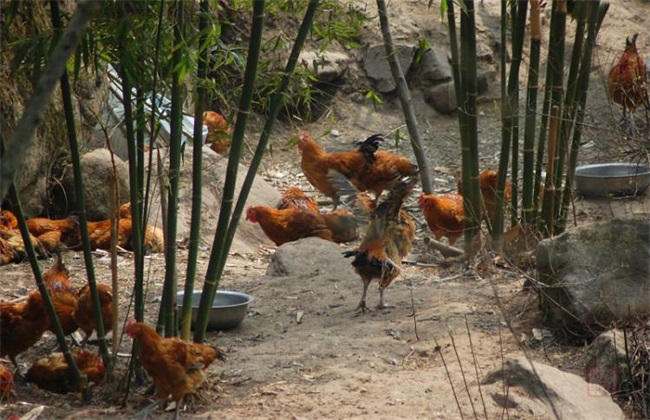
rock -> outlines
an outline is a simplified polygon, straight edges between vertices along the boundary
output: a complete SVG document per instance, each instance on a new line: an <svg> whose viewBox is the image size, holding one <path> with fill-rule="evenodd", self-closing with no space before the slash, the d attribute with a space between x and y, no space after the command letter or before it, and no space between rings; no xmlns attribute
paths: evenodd
<svg viewBox="0 0 650 420"><path fill-rule="evenodd" d="M109 189L114 170L111 155L108 149L95 149L81 157L80 162L84 192L84 197L86 208L86 216L88 220L93 221L109 219ZM128 164L115 155L115 176L118 184L119 194L118 206L129 201L129 173ZM68 206L70 210L75 208L76 199L73 174L71 170L66 173L63 182L66 197L69 201Z"/></svg>
<svg viewBox="0 0 650 420"><path fill-rule="evenodd" d="M605 388L608 392L613 393L621 390L621 384L630 380L630 375L628 369L627 358L625 348L625 339L622 331L618 330L612 330L599 335L590 345L588 350L587 361L585 368L585 378L590 383L597 384Z"/></svg>
<svg viewBox="0 0 650 420"><path fill-rule="evenodd" d="M455 90L453 81L450 81L425 89L424 96L426 103L433 107L436 111L444 114L448 114L456 111L457 107L457 103L455 94Z"/></svg>
<svg viewBox="0 0 650 420"><path fill-rule="evenodd" d="M517 413L527 413L526 418L553 418L579 420L606 419L624 419L623 412L613 401L607 391L599 385L589 384L578 376L544 364L533 362L534 369L525 357L506 358L504 368L489 373L482 382L484 392L488 393L496 404L502 407L515 408ZM504 384L507 391L504 394Z"/></svg>
<svg viewBox="0 0 650 420"><path fill-rule="evenodd" d="M300 54L299 62L303 63L312 74L321 82L331 82L342 77L348 69L350 58L347 54L338 52L327 51L323 52L305 51Z"/></svg>
<svg viewBox="0 0 650 420"><path fill-rule="evenodd" d="M358 278L351 265L350 260L343 257L341 247L337 244L320 238L312 237L284 244L278 248L271 260L266 275L273 277L284 277L288 276L297 277L327 276L333 278L339 279Z"/></svg>
<svg viewBox="0 0 650 420"><path fill-rule="evenodd" d="M603 327L623 321L640 318L650 314L650 270L648 263L650 256L650 223L646 220L629 220L615 219L604 223L583 226L539 243L536 253L538 280L541 284L537 289L542 307L551 325L562 328L575 335L592 336L602 331Z"/></svg>
<svg viewBox="0 0 650 420"><path fill-rule="evenodd" d="M440 83L452 80L453 75L451 66L446 51L436 48L430 48L423 54L421 59L417 65L417 72L414 79L424 86L433 86Z"/></svg>
<svg viewBox="0 0 650 420"><path fill-rule="evenodd" d="M374 84L378 93L388 93L392 92L397 88L386 56L386 51L383 44L379 44L368 47L364 59L364 68L366 75ZM400 44L395 46L396 54L400 63L403 72L406 76L412 65L416 47L409 45Z"/></svg>

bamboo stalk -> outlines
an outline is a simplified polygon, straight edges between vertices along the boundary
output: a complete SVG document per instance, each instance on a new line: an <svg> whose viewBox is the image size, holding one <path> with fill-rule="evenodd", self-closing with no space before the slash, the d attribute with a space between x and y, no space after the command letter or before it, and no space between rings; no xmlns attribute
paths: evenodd
<svg viewBox="0 0 650 420"><path fill-rule="evenodd" d="M527 11L527 2L512 2L516 17L513 21L512 42L512 57L505 98L503 98L502 119L502 137L497 185L495 193L495 217L492 221L492 238L493 246L497 249L501 249L501 240L504 227L503 209L504 205L504 194L510 155L512 146L512 153L518 153L518 149L514 147L514 143L518 142L518 106L519 74L522 58L523 44ZM514 173L516 168L513 167L513 176L516 180Z"/></svg>
<svg viewBox="0 0 650 420"><path fill-rule="evenodd" d="M560 110L558 106L553 105L551 109L549 132L548 152L546 176L544 198L543 202L542 215L545 224L544 228L547 236L553 236L553 229L555 218L554 211L556 195L556 180L553 174L555 169L554 166L556 162L556 148L558 119Z"/></svg>
<svg viewBox="0 0 650 420"><path fill-rule="evenodd" d="M233 137L226 171L226 175L220 211L200 303L195 328L194 341L203 342L208 321L208 316L218 285L228 252L226 245L228 228L231 222L231 214L239 162L242 150L247 119L250 112L257 71L264 19L265 0L258 0L253 2L253 11L252 26L242 93L240 100L238 113L233 132Z"/></svg>
<svg viewBox="0 0 650 420"><path fill-rule="evenodd" d="M565 96L564 83L564 61L566 30L566 0L553 0L553 6L551 28L551 34L549 42L549 63L552 74L551 99L551 107L557 107L556 124L554 129L552 125L549 128L549 137L554 135L554 154L547 157L554 160L552 173L553 197L549 197L553 203L551 210L553 223L556 218L557 188L560 184L561 180L560 175L562 169L559 164L560 162L560 153L563 149L559 141L561 141L560 124L559 118L563 114L563 110ZM548 225L546 229L552 237L555 230L553 225ZM544 207L548 204L544 202Z"/></svg>
<svg viewBox="0 0 650 420"><path fill-rule="evenodd" d="M241 188L239 196L228 229L225 247L229 250L235 235L238 222L243 212L249 192L252 187L255 176L268 145L269 138L279 112L284 105L285 99L285 93L299 58L300 53L311 27L315 14L320 3L320 0L310 0L304 17L277 90L271 100L268 116L248 171ZM225 259L219 268L218 275L219 279L225 266Z"/></svg>
<svg viewBox="0 0 650 420"><path fill-rule="evenodd" d="M134 295L134 314L137 320L139 315L143 321L144 307L144 299L142 290L143 278L139 273L143 273L143 268L141 267L142 257L142 233L140 207L138 200L138 183L137 179L138 175L137 162L136 139L134 127L134 122L131 92L132 88L130 76L124 65L120 65L120 76L122 84L123 99L122 104L124 111L124 121L125 133L129 163L129 191L131 203L132 235L132 244L134 251L135 274ZM122 56L126 61L126 42L125 39L120 50Z"/></svg>
<svg viewBox="0 0 650 420"><path fill-rule="evenodd" d="M199 51L197 73L197 82L193 139L193 166L191 219L188 257L181 315L179 321L181 339L189 340L191 333L192 298L196 274L196 264L198 256L200 233L202 194L202 185L203 123L204 102L207 96L207 88L203 84L207 78L208 62L207 33L205 32L209 23L207 18L210 8L208 0L202 0L200 5L199 24L198 29L200 34L199 43Z"/></svg>
<svg viewBox="0 0 650 420"><path fill-rule="evenodd" d="M476 55L476 39L473 1L466 1L460 17L461 46L458 54L460 58L457 74L459 77L454 81L461 85L455 87L460 95L457 99L459 106L458 110L459 126L461 137L462 170L464 206L464 226L465 254L471 259L474 253L472 245L474 237L480 232L480 218L481 214L480 193L478 182L478 141L477 134L476 103L477 92L476 88L477 78ZM454 41L452 37L452 26L455 26L453 10L453 2L447 2L450 31L450 44L452 44L452 58Z"/></svg>
<svg viewBox="0 0 650 420"><path fill-rule="evenodd" d="M540 10L539 0L531 0L530 21L530 53L525 118L524 145L522 152L523 156L522 216L524 223L531 224L535 221L537 216L534 204L534 198L538 190L533 189L535 185L534 172L534 162L536 118L539 75L539 69L541 45L541 33Z"/></svg>
<svg viewBox="0 0 650 420"><path fill-rule="evenodd" d="M451 60L452 70L454 78L454 85L457 107L457 115L459 123L459 131L461 139L461 164L462 166L461 177L463 185L471 185L469 148L463 146L463 141L469 136L468 129L467 115L464 109L461 105L466 103L466 90L464 84L464 75L461 69L461 48L458 44L458 37L456 31L454 4L454 0L445 0L444 3L447 9L447 20L450 42ZM466 243L470 243L473 239L473 233L467 232L464 237ZM472 193L471 188L468 188L465 194L470 197Z"/></svg>
<svg viewBox="0 0 650 420"><path fill-rule="evenodd" d="M587 3L579 2L575 6L573 12L573 17L577 22L574 39L574 43L567 81L567 93L564 99L563 110L563 116L559 122L558 137L559 141L558 144L556 176L558 181L556 185L561 186L565 171L565 159L567 155L569 146L569 138L574 127L576 114L578 110L576 106L578 83L578 74L581 63L585 32L586 21L583 6ZM558 199L555 203L554 211L557 223L561 221L561 206L562 200ZM558 198L561 196L562 188L558 192ZM553 231L557 231L554 226Z"/></svg>
<svg viewBox="0 0 650 420"><path fill-rule="evenodd" d="M177 0L174 6L174 47L172 57L172 83L171 96L169 173L168 212L166 220L167 234L167 239L165 243L165 278L163 292L164 298L161 307L163 314L165 337L171 337L176 335L177 327L175 322L177 281L176 262L177 212L181 154L182 120L182 112L183 98L181 88L180 72L179 65L183 60L184 26L184 0Z"/></svg>
<svg viewBox="0 0 650 420"><path fill-rule="evenodd" d="M518 5L516 9L517 13L513 28L513 65L511 65L511 72L515 68L517 86L514 90L514 94L512 100L513 107L512 136L512 166L511 175L512 195L510 205L511 225L517 225L517 219L519 196L519 137L520 133L519 126L519 76L522 59L522 54L525 36L525 30L528 5L528 2L512 2ZM500 222L493 231L493 237L499 249L501 245L501 239L504 223L502 218L504 213L503 210L505 203L504 194L507 175L503 175L503 185L499 179L496 190L496 213L497 217Z"/></svg>
<svg viewBox="0 0 650 420"><path fill-rule="evenodd" d="M557 229L559 233L565 231L569 205L573 195L573 186L575 171L577 164L578 156L586 105L592 54L602 19L608 10L609 4L596 1L585 3L587 20L587 39L582 53L582 57L577 84L577 91L575 125L570 151L566 179L562 199L562 206L557 223Z"/></svg>

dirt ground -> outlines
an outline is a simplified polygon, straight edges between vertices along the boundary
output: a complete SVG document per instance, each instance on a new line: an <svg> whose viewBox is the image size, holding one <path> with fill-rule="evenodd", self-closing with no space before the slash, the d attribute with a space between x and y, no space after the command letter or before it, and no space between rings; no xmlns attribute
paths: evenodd
<svg viewBox="0 0 650 420"><path fill-rule="evenodd" d="M404 267L403 274L386 292L392 308L361 314L354 311L362 290L358 277L319 282L306 278L301 281L264 277L274 247L260 245L257 252L245 254L232 250L220 288L247 292L255 297L246 320L237 329L208 334L208 342L226 349L228 361L210 366L210 378L197 394L189 398L182 416L196 418L284 418L305 419L328 418L453 418L482 416L486 405L490 419L502 414L493 401L477 392L477 378L502 365L502 357L527 351L533 359L582 375L584 347L567 345L552 339L543 346L534 345L532 328L543 329L534 295L521 290L528 276L535 276L534 269L521 270L489 255L484 263L469 270L463 264L447 263L426 248L423 239L430 234L422 223L417 233L415 251ZM600 33L588 103L583 164L608 160L629 161L637 143L623 137L617 129L621 111L607 99L604 83L610 66L625 45L625 37L639 31L638 48L650 55L650 41L645 30L650 12L650 2L634 0L612 2ZM260 176L281 190L292 183L314 192L301 175L296 150L285 145L298 128L309 130L315 137L334 129L340 136L326 135L320 140L327 150L343 149L352 141L377 132L388 133L403 127L403 116L396 100L389 100L375 111L370 105L352 100L354 88L345 86L336 96L328 114L318 122L297 127L281 123L273 138L273 153L266 158ZM0 419L12 413L22 414L43 405L42 418L123 418L134 414L145 402L144 386L133 389L125 407L109 398L116 384L97 385L91 403L84 406L77 395L60 396L18 383L15 398L0 407ZM436 191L454 190L455 184L449 170L460 166L458 124L455 116L436 115L417 93L413 97L433 174ZM396 40L412 42L424 32L433 44L446 45L445 27L439 17L438 4L428 11L427 0L391 1L389 7ZM613 217L649 217L650 201L645 197L599 201L576 199L576 224ZM498 96L498 86L492 80L491 94L481 100L479 115L482 166L497 167L501 119L494 101ZM18 299L34 286L28 263L0 266L0 300ZM147 257L148 294L147 321L155 320L164 274L164 257L158 254ZM480 46L498 36L498 2L485 1L478 10ZM131 297L133 261L129 253L119 256L120 302L122 320ZM75 285L80 287L87 281L81 254L67 251L64 255ZM56 339L49 333L38 344L20 357L24 365L56 347ZM110 283L109 259L105 253L95 253L97 281ZM118 359L118 379L126 364L131 341L124 337ZM199 288L209 259L209 249L202 249L198 264ZM380 41L375 19L369 23L367 43ZM178 250L179 281L181 285L188 252ZM409 154L409 145L404 141L396 151ZM374 286L369 293L370 306L377 298ZM506 319L513 321L514 331L508 330ZM54 261L43 261L42 268L48 268ZM375 4L369 1L367 8L372 13ZM248 137L252 143L257 136L252 131ZM418 211L411 201L408 209ZM160 410L155 418L165 418Z"/></svg>

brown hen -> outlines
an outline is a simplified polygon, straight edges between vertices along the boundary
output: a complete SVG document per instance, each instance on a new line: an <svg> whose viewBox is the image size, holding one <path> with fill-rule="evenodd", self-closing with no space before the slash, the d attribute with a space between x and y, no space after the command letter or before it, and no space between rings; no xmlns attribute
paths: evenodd
<svg viewBox="0 0 650 420"><path fill-rule="evenodd" d="M74 381L68 364L63 353L58 352L35 361L28 371L25 378L29 382L35 383L38 387L52 392L62 394L82 391L78 383ZM82 349L77 349L72 352L72 356L77 366L82 374L86 375L86 383L93 383L98 384L103 381L105 374L105 368L100 358L96 355Z"/></svg>
<svg viewBox="0 0 650 420"><path fill-rule="evenodd" d="M77 303L74 313L74 318L79 328L85 333L85 337L82 343L86 343L97 325L95 321L92 298L89 285L85 285L79 292ZM103 284L96 284L97 288L101 309L104 332L107 333L112 330L113 308L113 296L110 286Z"/></svg>
<svg viewBox="0 0 650 420"><path fill-rule="evenodd" d="M252 206L247 209L246 216L247 220L254 223L259 223L266 236L278 246L288 242L292 242L302 238L311 237L319 237L326 240L333 241L332 234L321 215L312 211L290 208L280 210L266 206Z"/></svg>
<svg viewBox="0 0 650 420"><path fill-rule="evenodd" d="M463 196L456 193L450 193L439 195L422 193L419 198L418 203L424 215L429 228L436 238L447 237L450 245L454 245L455 243L463 234L464 229L463 224L464 217Z"/></svg>
<svg viewBox="0 0 650 420"><path fill-rule="evenodd" d="M279 210L292 208L306 211L310 211L321 215L325 224L332 234L332 240L338 243L345 242L349 242L358 238L358 222L356 217L348 211L340 209L336 209L325 213L320 213L319 207L317 203L313 198L309 197L298 187L288 187L283 193L281 198L276 206Z"/></svg>
<svg viewBox="0 0 650 420"><path fill-rule="evenodd" d="M155 384L156 396L161 400L146 408L147 412L156 405L170 397L176 402L176 418L178 415L181 401L185 395L194 391L203 383L206 377L205 369L217 359L224 360L225 355L221 349L198 343L187 342L177 338L163 338L158 335L155 330L145 324L131 319L124 330L130 337L139 341L139 359L143 367Z"/></svg>
<svg viewBox="0 0 650 420"><path fill-rule="evenodd" d="M217 153L221 154L227 151L232 141L231 134L231 130L225 118L219 113L212 111L205 111L203 114L203 125L207 126L208 130L206 143L209 143L211 149Z"/></svg>
<svg viewBox="0 0 650 420"><path fill-rule="evenodd" d="M16 357L36 343L50 326L50 320L48 315L42 298L40 292L34 291L28 295L28 300L16 303L0 303L0 357L8 356L13 363L18 368Z"/></svg>

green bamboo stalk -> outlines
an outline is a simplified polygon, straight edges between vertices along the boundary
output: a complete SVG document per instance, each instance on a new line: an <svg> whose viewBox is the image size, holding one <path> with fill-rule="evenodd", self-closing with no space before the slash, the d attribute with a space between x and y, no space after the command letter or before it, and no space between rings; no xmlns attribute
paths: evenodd
<svg viewBox="0 0 650 420"><path fill-rule="evenodd" d="M599 0L593 2L585 2L585 14L587 17L587 40L583 49L580 69L577 84L577 91L575 125L570 151L566 178L562 198L562 207L556 224L558 233L563 232L566 228L569 204L573 196L573 186L575 171L577 164L580 143L582 131L582 124L584 119L590 75L592 54L595 44L600 25L609 7L609 3L600 4Z"/></svg>
<svg viewBox="0 0 650 420"><path fill-rule="evenodd" d="M464 200L464 222L465 254L471 259L476 251L472 245L474 237L480 233L480 226L482 210L480 190L478 181L479 169L477 122L477 77L475 15L474 2L469 0L464 2L466 9L461 15L460 23L461 37L461 77L465 94L464 102L460 106L461 111L466 114L467 129L465 138L461 138L461 148L464 152L463 158L469 161L462 166L469 168L469 184L463 184ZM465 185L469 186L466 190Z"/></svg>
<svg viewBox="0 0 650 420"><path fill-rule="evenodd" d="M548 125L552 101L554 72L553 69L556 65L558 42L562 47L562 56L563 54L564 38L562 33L558 24L558 13L556 13L556 0L554 0L551 9L551 14L549 51L547 63L544 90L544 95L536 157L535 170L534 204L535 212L544 204L539 204L540 195L536 193L540 191L545 182L542 178L542 169L545 158L546 142L548 134Z"/></svg>
<svg viewBox="0 0 650 420"><path fill-rule="evenodd" d="M512 167L511 174L512 194L510 214L511 216L511 225L517 225L517 219L519 196L519 138L520 134L519 125L519 94L520 90L518 83L513 100L514 108L513 106L512 149ZM522 56L523 47L525 36L525 30L528 2L515 2L517 5L517 14L513 30L513 60L516 52L517 67L516 71L518 82ZM503 214L505 181L506 176L503 176L503 186L498 182L496 194L496 210L497 217L501 218ZM499 236L497 243L500 243L501 230L495 230L492 235L495 237Z"/></svg>
<svg viewBox="0 0 650 420"><path fill-rule="evenodd" d="M145 104L145 94L143 89L141 83L137 83L136 92L136 99L135 117L136 125L135 130L136 134L137 178L137 188L138 198L136 204L140 204L142 199L142 194L144 190L145 172L144 147L145 143L146 131ZM141 221L141 226L145 226L146 218Z"/></svg>
<svg viewBox="0 0 650 420"><path fill-rule="evenodd" d="M248 171L243 183L241 189L228 230L227 235L225 249L229 249L235 236L237 225L243 213L247 198L252 187L255 176L267 148L270 136L278 114L283 107L286 99L285 93L299 58L300 53L311 28L314 17L321 0L310 0L304 17L277 90L271 100L268 116ZM225 265L223 263L218 270L218 278L220 278Z"/></svg>
<svg viewBox="0 0 650 420"><path fill-rule="evenodd" d="M500 29L500 49L499 53L500 63L500 87L502 102L506 98L507 90L507 23L508 21L507 0L501 0L500 21L501 24Z"/></svg>
<svg viewBox="0 0 650 420"><path fill-rule="evenodd" d="M432 179L427 158L424 153L418 127L418 122L407 82L400 64L396 56L397 53L395 49L388 20L386 8L386 2L383 0L377 0L377 4L382 35L383 36L387 59L394 79L396 83L398 96L401 104L415 157L418 165L422 188L423 192L430 194L432 193Z"/></svg>
<svg viewBox="0 0 650 420"><path fill-rule="evenodd" d="M112 368L112 364L103 327L103 323L99 298L96 287L96 283L94 273L94 269L87 231L87 224L85 216L85 210L80 212L79 209L85 209L83 182L81 175L79 149L76 133L75 120L72 101L71 87L66 69L64 70L60 81L61 92L66 123L67 134L72 157L76 199L78 216L80 220L80 228L81 234L88 246L84 242L84 257L88 279L89 287L94 307L94 315L97 326L97 332L101 356L105 367L110 371ZM62 22L57 1L50 1L50 7L52 23L54 28L58 29L62 28ZM84 234L84 227L86 231Z"/></svg>
<svg viewBox="0 0 650 420"><path fill-rule="evenodd" d="M463 85L460 70L460 50L457 37L455 19L454 5L453 0L443 0L442 2L447 11L447 20L450 46L452 71L454 79L454 86L457 104L463 103ZM459 112L458 115L459 119L465 117L465 115Z"/></svg>
<svg viewBox="0 0 650 420"><path fill-rule="evenodd" d="M143 194L143 202L142 206L137 206L137 211L141 211L141 226L145 226L149 213L149 203L151 195L152 173L154 158L153 151L157 149L159 157L159 151L155 144L155 140L158 136L160 127L157 123L159 116L155 111L157 107L152 107L152 111L149 119L149 133L148 170L146 174L146 181ZM135 268L136 281L134 291L136 304L135 309L136 320L143 320L144 314L144 251L143 246L145 229L140 229L142 230L139 243L133 244L135 252L136 260ZM157 97L158 89L158 77L160 61L160 53L162 49L162 41L163 25L166 8L164 0L158 0L158 15L152 74L151 96L152 100ZM163 211L163 220L166 220L164 209L164 200L161 193L161 207ZM142 150L140 156L144 166L144 145L142 145ZM137 215L133 210L132 205L132 217L134 220ZM166 236L166 229L165 232L165 242L168 240ZM159 170L160 175L163 172Z"/></svg>
<svg viewBox="0 0 650 420"><path fill-rule="evenodd" d="M88 0L82 0L77 3L77 8L69 21L68 26L62 35L60 40L50 55L45 71L41 75L35 88L26 105L22 116L12 134L8 149L0 167L0 199L5 197L9 188L14 182L14 178L21 166L33 142L36 129L39 125L43 114L50 102L51 96L65 71L68 60L74 53L77 46L83 37L92 19L99 8L100 2Z"/></svg>
<svg viewBox="0 0 650 420"><path fill-rule="evenodd" d="M180 335L182 339L189 341L191 333L192 298L196 274L196 267L200 238L201 207L202 201L202 182L203 122L204 103L207 97L207 89L204 84L208 73L208 55L207 40L208 14L210 10L209 0L202 0L200 5L199 22L198 28L200 35L197 74L197 79L193 141L193 169L192 192L192 203L188 258L184 291L181 316L179 321Z"/></svg>
<svg viewBox="0 0 650 420"><path fill-rule="evenodd" d="M312 24L315 13L321 0L310 0L306 13L300 28L298 34L278 88L271 100L268 117L263 130L248 171L244 181L239 195L228 231L226 243L227 249L229 249L235 234L238 221L243 213L247 198L253 183L258 168L267 148L270 135L280 110L284 105L286 98L284 94L289 84L290 78L294 71L301 51ZM221 275L222 267L219 275Z"/></svg>
<svg viewBox="0 0 650 420"><path fill-rule="evenodd" d="M143 247L144 231L143 226L148 218L154 156L155 142L161 126L157 123L159 116L155 111L156 107L152 105L152 111L149 117L149 138L148 167L144 189L144 193L139 193L143 198L143 203L137 201L138 182L133 177L132 172L141 172L130 167L136 162L142 162L143 167L145 166L144 153L144 144L140 144L139 137L137 141L138 150L132 150L136 141L134 137L133 123L134 119L132 115L130 94L131 90L129 78L125 79L126 73L120 64L123 92L129 92L129 100L124 102L126 135L129 159L131 214L132 220L136 221L140 234L133 235L132 244L134 251L134 316L137 321L144 321L144 304L145 300L144 281L144 251ZM158 0L158 14L152 71L151 94L152 101L157 97L160 54L162 47L162 31L166 9L164 0ZM139 363L139 340L134 340L132 345L131 356L128 373L127 385L122 404L126 404L130 391L132 377L135 373L136 380L141 382L144 376L144 372ZM126 45L126 36L117 42L121 46ZM126 50L121 50L122 61L126 60ZM163 172L159 165L158 170L159 175ZM125 80L129 84L124 86ZM122 16L127 16L123 11ZM161 196L161 203L164 201Z"/></svg>
<svg viewBox="0 0 650 420"><path fill-rule="evenodd" d="M492 240L494 248L501 249L501 239L504 227L503 209L504 205L504 193L511 148L513 155L518 153L518 149L513 145L518 142L518 105L519 75L522 56L528 2L512 2L513 12L517 16L513 19L512 44L512 57L506 92L506 96L503 101L504 105L502 109L502 139L500 155L498 179L495 194L495 217L492 221ZM516 180L515 172L518 168L513 166L513 180ZM515 161L513 156L513 165Z"/></svg>
<svg viewBox="0 0 650 420"><path fill-rule="evenodd" d="M462 146L463 139L465 139L469 136L468 129L467 115L464 111L464 108L458 105L466 103L466 90L464 83L463 75L461 71L461 49L458 44L455 19L454 4L454 0L443 0L442 5L447 11L447 19L450 43L452 72L454 77L454 85L457 107L457 115L459 123L459 131L461 138L461 153L462 157L461 162L462 168L461 175L462 185L471 185L470 174L470 164L469 149ZM466 189L465 195L472 194L471 189ZM466 243L469 236L465 236Z"/></svg>
<svg viewBox="0 0 650 420"><path fill-rule="evenodd" d="M559 139L558 146L556 175L558 187L562 185L561 181L564 177L565 161L569 144L569 137L574 127L576 114L578 111L576 107L578 83L578 76L581 63L585 33L586 21L585 11L583 7L587 4L584 2L578 2L575 6L572 15L577 22L574 39L574 43L567 81L567 93L564 99L563 110L563 115L561 119L558 133ZM557 221L560 221L561 204L563 200L559 199L555 202L554 212ZM558 198L561 193L561 188L558 192Z"/></svg>
<svg viewBox="0 0 650 420"><path fill-rule="evenodd" d="M233 132L233 137L226 171L226 175L221 207L207 271L195 326L194 342L203 342L207 327L208 316L218 285L221 268L225 263L228 251L226 247L227 233L230 221L239 162L242 149L247 119L250 112L258 65L264 19L265 0L254 0L253 5L253 11L252 26L242 93L240 100L239 109Z"/></svg>
<svg viewBox="0 0 650 420"><path fill-rule="evenodd" d="M541 45L541 32L540 9L539 0L531 0L530 21L530 54L525 119L524 146L522 151L523 159L522 216L524 223L531 224L536 220L536 213L534 205L534 197L538 193L535 189L534 168L535 137L538 87L539 79L539 69Z"/></svg>
<svg viewBox="0 0 650 420"><path fill-rule="evenodd" d="M552 105L551 112L549 130L549 134L547 166L543 204L542 211L542 217L544 221L544 231L547 236L553 236L553 228L555 220L555 214L554 212L556 196L556 180L553 175L556 162L555 156L557 156L556 151L556 145L558 132L557 128L559 124L558 120L560 111L558 105Z"/></svg>
<svg viewBox="0 0 650 420"><path fill-rule="evenodd" d="M128 157L129 161L129 191L131 203L132 227L132 244L134 251L135 274L136 280L134 286L135 290L134 297L135 301L134 306L134 315L143 317L144 311L144 300L142 291L142 277L138 276L142 269L140 266L142 249L142 229L141 224L140 207L138 199L138 175L136 141L136 136L134 128L135 122L133 114L132 84L131 77L124 64L120 64L119 71L122 87L122 103L124 111L124 123ZM128 60L128 52L126 48L126 40L124 39L121 45L121 55L124 61Z"/></svg>
<svg viewBox="0 0 650 420"><path fill-rule="evenodd" d="M551 101L551 107L557 107L557 123L554 129L551 125L548 130L559 130L556 132L549 132L549 136L555 136L555 141L554 154L547 159L554 159L552 178L553 196L547 198L554 203L550 208L553 214L551 219L547 216L546 221L551 220L554 222L556 218L557 189L561 182L560 175L561 170L560 163L560 153L563 149L561 144L560 121L560 116L563 115L563 108L565 95L564 84L564 61L566 30L566 4L565 0L553 0L553 6L551 32L549 43L549 65L552 72ZM548 234L553 236L555 232L554 226L550 225L546 227ZM543 207L547 208L547 203L543 203ZM545 194L545 201L547 197Z"/></svg>
<svg viewBox="0 0 650 420"><path fill-rule="evenodd" d="M170 146L168 212L166 221L167 231L167 240L165 244L165 279L163 292L164 298L162 308L164 323L164 331L166 337L176 336L177 328L175 321L177 281L176 262L177 213L181 154L182 120L182 110L183 100L181 88L181 77L179 66L183 59L184 27L184 0L177 0L175 4L174 47L172 58L172 78L170 128Z"/></svg>

